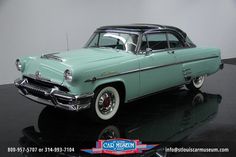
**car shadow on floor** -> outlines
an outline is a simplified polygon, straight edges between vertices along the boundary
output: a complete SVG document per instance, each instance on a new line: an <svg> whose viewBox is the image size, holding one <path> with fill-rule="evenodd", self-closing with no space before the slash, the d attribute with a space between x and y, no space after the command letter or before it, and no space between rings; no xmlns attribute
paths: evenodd
<svg viewBox="0 0 236 157"><path fill-rule="evenodd" d="M113 120L102 123L97 123L90 120L87 115L86 111L77 113L65 111L46 106L41 112L38 118L38 126L29 126L23 129L23 137L21 137L19 141L22 146L51 147L71 146L76 148L76 152L72 154L79 156L84 154L79 150L83 148L90 148L95 147L95 144L98 139L112 139L117 138L134 139L138 139L145 143L153 143L160 144L157 149L152 150L151 154L163 154L163 148L181 141L189 136L196 129L206 124L215 117L218 111L218 106L222 100L221 95L198 92L194 93L184 89L180 89L169 92L158 94L130 103L122 105L117 116ZM70 153L64 155L69 157Z"/></svg>

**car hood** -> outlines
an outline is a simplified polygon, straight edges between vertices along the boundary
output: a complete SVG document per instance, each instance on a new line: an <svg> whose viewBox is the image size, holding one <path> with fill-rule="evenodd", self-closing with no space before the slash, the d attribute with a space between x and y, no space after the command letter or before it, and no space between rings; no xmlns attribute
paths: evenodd
<svg viewBox="0 0 236 157"><path fill-rule="evenodd" d="M63 83L64 79L64 71L67 69L74 70L83 67L89 67L88 64L94 65L98 66L100 63L105 64L108 62L110 63L114 63L114 59L119 60L123 57L129 53L119 51L119 50L110 49L96 48L83 48L83 49L64 52L55 53L43 55L40 57L32 57L30 61L26 64L24 72L25 75L33 75L37 72L40 72L40 77L45 78L52 80L54 82L59 83Z"/></svg>
<svg viewBox="0 0 236 157"><path fill-rule="evenodd" d="M82 49L76 50L64 52L58 53L54 53L54 57L55 56L64 63L70 65L87 64L92 62L96 62L100 61L107 60L124 56L125 52L122 52L118 50L106 48L84 48Z"/></svg>

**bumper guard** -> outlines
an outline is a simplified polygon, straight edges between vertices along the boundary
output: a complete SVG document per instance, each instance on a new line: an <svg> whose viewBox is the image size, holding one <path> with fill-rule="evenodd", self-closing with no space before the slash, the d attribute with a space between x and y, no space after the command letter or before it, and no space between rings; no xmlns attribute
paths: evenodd
<svg viewBox="0 0 236 157"><path fill-rule="evenodd" d="M92 93L80 95L75 95L62 91L60 91L57 87L53 88L51 88L43 87L32 84L29 83L27 79L18 79L14 81L15 86L19 89L19 93L27 98L39 103L56 107L72 111L78 111L82 109L85 109L90 107L91 100L94 94Z"/></svg>

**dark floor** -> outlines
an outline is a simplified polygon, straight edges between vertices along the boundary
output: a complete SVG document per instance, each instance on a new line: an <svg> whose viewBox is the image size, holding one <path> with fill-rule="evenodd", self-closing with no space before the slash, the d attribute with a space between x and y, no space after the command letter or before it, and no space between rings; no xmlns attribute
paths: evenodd
<svg viewBox="0 0 236 157"><path fill-rule="evenodd" d="M229 148L231 153L184 153L168 154L168 156L195 156L199 157L212 156L216 157L227 156L233 156L236 148L236 93L236 65L225 64L225 69L207 78L201 92L192 93L184 89L172 91L167 93L159 94L128 104L123 105L117 118L111 122L105 123L95 123L90 121L86 115L86 112L73 113L49 108L33 102L24 98L19 95L13 85L4 85L0 86L0 102L1 106L0 113L0 122L1 126L0 133L0 157L17 156L33 157L46 156L67 156L72 155L76 156L83 155L78 149L95 147L95 141L98 139L116 138L118 137L132 139L139 139L145 143L155 143L162 144L154 151L145 152L144 156L157 156L155 151L159 152L162 147L192 147L203 148L207 147L214 148ZM77 154L32 153L7 153L8 147L40 147L70 146L76 148Z"/></svg>
<svg viewBox="0 0 236 157"><path fill-rule="evenodd" d="M225 59L222 61L226 64L231 64L236 65L236 58L231 58L229 59Z"/></svg>

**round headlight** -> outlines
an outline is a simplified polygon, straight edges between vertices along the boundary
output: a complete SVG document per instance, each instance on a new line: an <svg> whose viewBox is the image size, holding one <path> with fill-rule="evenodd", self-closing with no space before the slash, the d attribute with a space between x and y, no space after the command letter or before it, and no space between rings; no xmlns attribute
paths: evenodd
<svg viewBox="0 0 236 157"><path fill-rule="evenodd" d="M22 64L18 58L15 63L16 65L16 67L18 71L22 71Z"/></svg>
<svg viewBox="0 0 236 157"><path fill-rule="evenodd" d="M73 81L72 80L72 73L68 68L66 71L65 69L64 76L65 80L67 80L69 82Z"/></svg>

